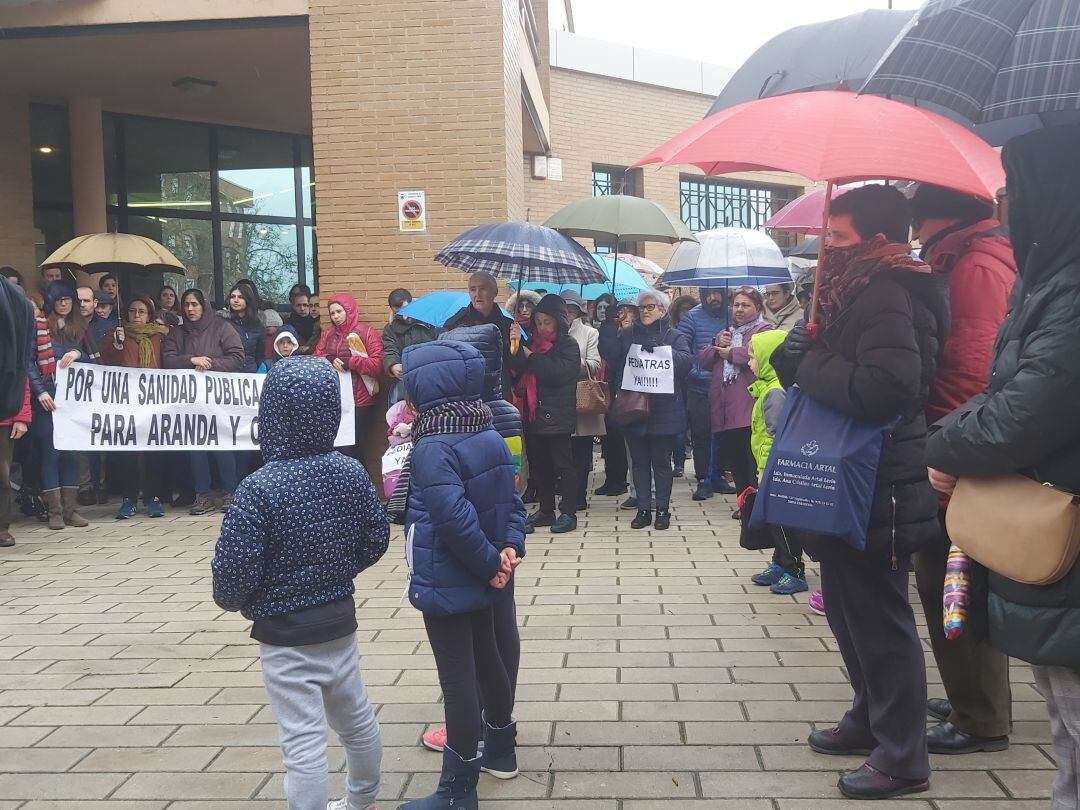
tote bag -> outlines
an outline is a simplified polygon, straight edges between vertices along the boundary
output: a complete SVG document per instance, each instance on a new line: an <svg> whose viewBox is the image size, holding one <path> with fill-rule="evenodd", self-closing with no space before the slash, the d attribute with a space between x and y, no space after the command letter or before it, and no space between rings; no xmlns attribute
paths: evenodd
<svg viewBox="0 0 1080 810"><path fill-rule="evenodd" d="M858 550L864 550L878 467L884 439L898 423L899 417L884 424L863 423L815 400L794 385L788 393L770 455L763 471L750 522L751 529L767 524L839 537Z"/></svg>

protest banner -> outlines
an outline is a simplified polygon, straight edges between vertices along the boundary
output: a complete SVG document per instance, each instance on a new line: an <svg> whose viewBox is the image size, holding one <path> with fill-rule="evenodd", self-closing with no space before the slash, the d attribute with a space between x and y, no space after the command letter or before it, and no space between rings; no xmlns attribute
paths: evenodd
<svg viewBox="0 0 1080 810"><path fill-rule="evenodd" d="M384 493L387 498L391 497L405 463L414 447L412 441L389 447L382 456L382 478Z"/></svg>
<svg viewBox="0 0 1080 810"><path fill-rule="evenodd" d="M139 369L75 363L57 372L56 410L53 414L54 444L58 450L89 451L200 450L258 450L258 408L266 375L175 370ZM354 445L354 403L350 374L340 373L342 416L334 446Z"/></svg>
<svg viewBox="0 0 1080 810"><path fill-rule="evenodd" d="M674 367L671 347L666 345L655 347L652 352L645 352L639 344L632 344L627 355L621 386L623 390L651 393L674 394Z"/></svg>

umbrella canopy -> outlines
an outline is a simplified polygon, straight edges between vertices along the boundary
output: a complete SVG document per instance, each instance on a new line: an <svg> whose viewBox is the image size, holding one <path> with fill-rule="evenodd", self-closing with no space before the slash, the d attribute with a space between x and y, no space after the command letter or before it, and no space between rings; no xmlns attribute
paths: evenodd
<svg viewBox="0 0 1080 810"><path fill-rule="evenodd" d="M820 237L816 236L810 236L785 253L790 258L817 260L820 249Z"/></svg>
<svg viewBox="0 0 1080 810"><path fill-rule="evenodd" d="M882 58L862 88L863 92L906 96L946 107L977 123L1012 120L1021 124L1016 133L1039 126L1080 121L1080 4L1072 0L927 0Z"/></svg>
<svg viewBox="0 0 1080 810"><path fill-rule="evenodd" d="M838 19L794 27L775 36L755 51L732 76L710 108L708 115L755 99L805 91L853 89L861 87L883 54L912 18L912 12L871 9Z"/></svg>
<svg viewBox="0 0 1080 810"><path fill-rule="evenodd" d="M745 171L773 170L788 171L814 180L842 183L878 179L905 179L931 183L991 200L1005 181L999 154L986 142L967 129L935 113L879 97L836 91L788 94L754 101L722 111L689 127L641 159L637 164L693 164L711 175Z"/></svg>
<svg viewBox="0 0 1080 810"><path fill-rule="evenodd" d="M450 291L440 291L427 294L414 300L400 309L398 314L440 328L455 314L470 303L470 298L468 292ZM509 313L502 309L503 313L510 317Z"/></svg>
<svg viewBox="0 0 1080 810"><path fill-rule="evenodd" d="M167 248L151 239L133 234L115 233L101 233L77 237L67 242L51 254L42 264L42 268L61 267L78 268L90 273L108 270L125 269L187 273L186 268Z"/></svg>
<svg viewBox="0 0 1080 810"><path fill-rule="evenodd" d="M602 270L583 247L572 239L548 227L523 222L503 222L477 226L465 232L442 248L435 256L435 261L468 272L486 271L497 277L520 282L542 282L551 284L603 282L606 278Z"/></svg>
<svg viewBox="0 0 1080 810"><path fill-rule="evenodd" d="M695 240L694 236L676 216L662 207L646 199L628 195L606 195L586 199L563 207L545 222L546 227L553 228L566 235L580 238L605 239L610 238L629 241L655 241L669 243Z"/></svg>
<svg viewBox="0 0 1080 810"><path fill-rule="evenodd" d="M821 234L823 212L826 190L818 189L800 196L786 205L766 222L763 227L767 229L806 234ZM834 187L831 199L834 200L845 192L863 184L853 184Z"/></svg>
<svg viewBox="0 0 1080 810"><path fill-rule="evenodd" d="M635 269L650 286L655 285L664 271L663 268L653 261L644 257L632 254L619 254L618 259L625 262Z"/></svg>
<svg viewBox="0 0 1080 810"><path fill-rule="evenodd" d="M791 282L789 263L775 242L766 233L742 228L720 228L697 233L698 243L685 243L677 247L661 280L670 286L720 287L747 284L758 286Z"/></svg>
<svg viewBox="0 0 1080 810"><path fill-rule="evenodd" d="M522 285L526 289L544 289L549 293L559 294L567 289L577 293L587 300L594 300L607 293L612 293L612 289L617 300L632 296L649 287L649 283L620 255L617 263L613 256L594 253L593 257L603 269L608 279L602 283L580 285L576 284L552 285L529 283Z"/></svg>

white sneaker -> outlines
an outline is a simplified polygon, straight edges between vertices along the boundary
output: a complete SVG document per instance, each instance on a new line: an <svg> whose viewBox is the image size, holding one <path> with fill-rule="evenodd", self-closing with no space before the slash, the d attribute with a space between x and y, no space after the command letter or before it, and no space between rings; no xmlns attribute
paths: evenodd
<svg viewBox="0 0 1080 810"><path fill-rule="evenodd" d="M347 799L343 798L342 799L329 801L327 805L327 810L348 810ZM378 810L377 806L373 804L368 807L367 810Z"/></svg>

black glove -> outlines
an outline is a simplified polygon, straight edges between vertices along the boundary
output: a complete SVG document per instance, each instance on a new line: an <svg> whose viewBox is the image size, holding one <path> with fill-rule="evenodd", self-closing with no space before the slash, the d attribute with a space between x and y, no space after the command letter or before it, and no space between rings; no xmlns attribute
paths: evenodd
<svg viewBox="0 0 1080 810"><path fill-rule="evenodd" d="M654 350L657 344L655 338L651 336L646 336L641 339L640 343L642 350L648 353L653 353Z"/></svg>
<svg viewBox="0 0 1080 810"><path fill-rule="evenodd" d="M789 332L787 337L782 345L786 354L800 357L806 354L814 345L814 339L805 325L800 324L796 326Z"/></svg>

